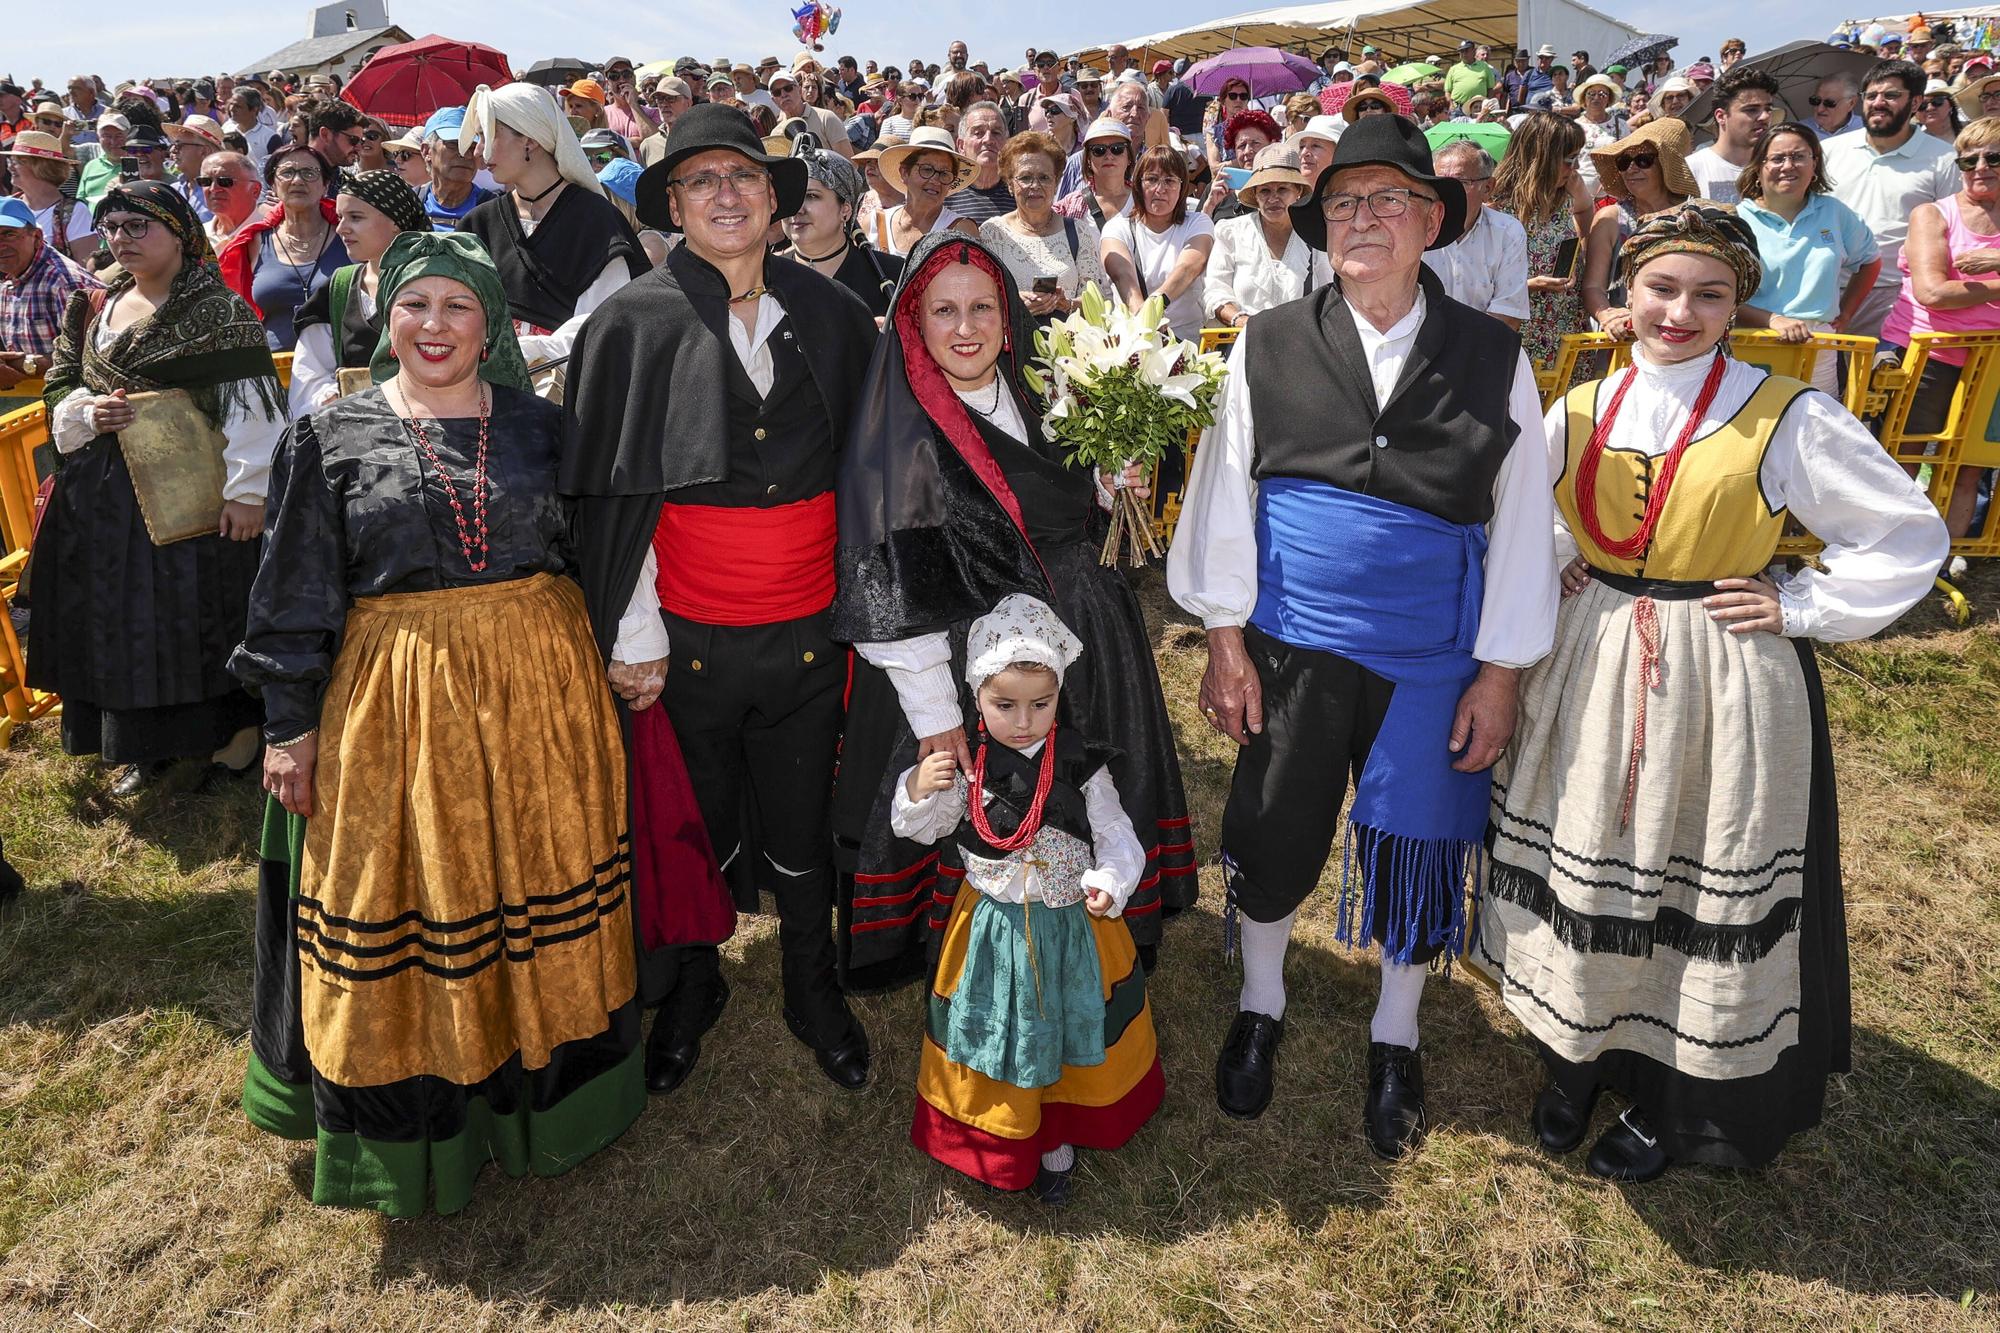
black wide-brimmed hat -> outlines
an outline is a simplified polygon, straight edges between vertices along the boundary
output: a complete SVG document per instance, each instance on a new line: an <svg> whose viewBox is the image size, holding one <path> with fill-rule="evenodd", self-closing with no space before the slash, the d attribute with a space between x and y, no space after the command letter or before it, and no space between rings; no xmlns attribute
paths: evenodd
<svg viewBox="0 0 2000 1333"><path fill-rule="evenodd" d="M1426 249L1437 250L1460 238L1465 228L1467 202L1463 187L1457 179L1436 175L1430 146L1415 123L1402 115L1390 114L1365 117L1348 126L1336 145L1331 163L1323 169L1307 199L1289 209L1295 231L1313 250L1327 250L1327 226L1321 202L1337 172L1363 166L1388 166L1438 194L1445 213L1437 237Z"/></svg>
<svg viewBox="0 0 2000 1333"><path fill-rule="evenodd" d="M748 117L731 106L703 102L677 117L668 136L665 155L641 174L635 188L635 210L642 224L665 232L678 230L672 221L667 194L668 183L684 160L708 151L726 149L766 168L772 177L774 197L773 221L792 216L802 204L807 182L806 166L801 160L769 154Z"/></svg>

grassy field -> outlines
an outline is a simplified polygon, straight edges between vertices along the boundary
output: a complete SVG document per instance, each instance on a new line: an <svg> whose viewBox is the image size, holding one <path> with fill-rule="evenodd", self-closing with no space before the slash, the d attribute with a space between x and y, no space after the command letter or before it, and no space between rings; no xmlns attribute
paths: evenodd
<svg viewBox="0 0 2000 1333"><path fill-rule="evenodd" d="M256 792L250 787L119 806L104 797L105 773L60 754L51 724L34 725L0 761L0 832L32 891L0 917L0 1329L635 1329L639 1328L1260 1329L1323 1327L1751 1329L2000 1328L2000 573L1987 569L1969 583L1980 619L1961 629L1927 604L1883 640L1824 653L1841 777L1856 1016L1856 1071L1831 1087L1827 1120L1760 1175L1682 1170L1649 1187L1612 1188L1534 1148L1524 1122L1538 1067L1503 1009L1463 973L1431 988L1423 1016L1434 1133L1416 1161L1392 1168L1370 1157L1358 1133L1373 967L1334 945L1327 894L1309 905L1291 962L1291 1017L1277 1100L1261 1121L1240 1125L1213 1108L1211 1062L1234 1007L1236 973L1220 959L1215 871L1203 871L1203 906L1171 926L1153 991L1169 1085L1167 1108L1125 1152L1085 1156L1078 1203L1062 1213L982 1191L907 1146L919 1011L912 991L858 1003L876 1041L876 1084L857 1098L827 1085L778 1018L775 927L759 918L729 946L737 992L692 1079L609 1150L562 1180L511 1182L490 1171L465 1214L397 1223L310 1204L311 1151L251 1131L236 1105L246 1054ZM1192 717L1200 634L1165 604L1154 578L1147 591L1205 856L1212 852L1230 756Z"/></svg>

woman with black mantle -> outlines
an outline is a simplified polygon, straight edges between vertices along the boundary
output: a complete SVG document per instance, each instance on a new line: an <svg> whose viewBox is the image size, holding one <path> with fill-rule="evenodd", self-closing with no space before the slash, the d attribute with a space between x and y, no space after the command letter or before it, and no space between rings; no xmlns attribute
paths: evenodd
<svg viewBox="0 0 2000 1333"><path fill-rule="evenodd" d="M859 653L833 807L843 982L851 992L897 985L921 975L955 897L933 850L892 836L888 817L894 780L921 756L948 749L969 772L963 656L966 627L1010 592L1046 600L1085 645L1062 694L1068 722L1121 748L1109 767L1149 863L1124 915L1148 964L1156 957L1162 917L1190 904L1195 895L1193 843L1173 740L1145 622L1122 574L1100 562L1108 493L1091 473L1065 466L1062 449L1040 433L1039 405L1022 387L1021 366L1033 347L1033 322L1005 265L978 240L941 232L918 243L909 257L857 410L839 478L838 591L832 607L832 633Z"/></svg>
<svg viewBox="0 0 2000 1333"><path fill-rule="evenodd" d="M567 357L582 321L625 283L650 271L650 264L633 229L603 193L573 131L544 92L532 85L518 83L495 89L479 88L468 106L459 141L462 152L481 142L489 169L507 191L469 211L457 227L480 238L491 255L505 289L521 349L530 369Z"/></svg>

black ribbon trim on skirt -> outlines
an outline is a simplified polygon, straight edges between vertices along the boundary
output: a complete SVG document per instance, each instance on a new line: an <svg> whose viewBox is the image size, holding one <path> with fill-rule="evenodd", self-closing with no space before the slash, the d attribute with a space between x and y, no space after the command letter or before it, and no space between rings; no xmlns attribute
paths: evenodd
<svg viewBox="0 0 2000 1333"><path fill-rule="evenodd" d="M456 933L501 920L503 916L528 917L531 923L546 919L560 921L565 917L544 918L534 915L533 908L558 906L571 902L587 890L612 888L630 879L629 835L620 835L618 851L610 858L594 865L592 877L566 889L545 895L527 895L521 904L506 903L458 920L434 921L414 909L382 921L368 921L331 914L318 900L300 894L297 905L333 928L371 935L416 924L420 931L432 934ZM619 872L610 879L602 878L615 868Z"/></svg>
<svg viewBox="0 0 2000 1333"><path fill-rule="evenodd" d="M1737 925L1702 922L1675 908L1661 907L1652 920L1584 914L1564 905L1542 876L1498 860L1489 863L1488 888L1494 896L1518 906L1547 923L1558 940L1573 951L1650 958L1657 948L1670 950L1691 958L1720 963L1747 964L1761 960L1799 928L1803 903L1798 896L1778 901L1761 921Z"/></svg>
<svg viewBox="0 0 2000 1333"><path fill-rule="evenodd" d="M1746 889L1721 889L1684 876L1669 873L1663 868L1643 867L1620 858L1587 856L1554 842L1552 826L1511 812L1505 812L1506 819L1543 835L1543 840L1528 839L1496 825L1489 825L1490 834L1549 856L1552 862L1557 855L1584 866L1625 870L1636 876L1685 885L1705 894L1727 898L1753 897L1768 891L1781 875L1802 873L1802 865L1785 865L1780 863L1794 859L1802 861L1806 853L1804 847L1780 849L1758 866L1739 868L1714 867L1678 854L1668 857L1667 866L1682 865L1704 876L1735 879L1769 876L1762 885ZM1660 891L1643 889L1613 881L1589 880L1564 871L1590 887L1618 888L1642 897L1659 897ZM1503 802L1508 789L1497 782L1493 785L1496 804Z"/></svg>
<svg viewBox="0 0 2000 1333"><path fill-rule="evenodd" d="M371 969L352 968L332 961L317 946L322 942L335 949L347 948L336 941L324 939L317 942L301 931L297 946L327 972L356 982L385 979L413 967L420 967L430 975L449 980L469 978L504 958L512 962L531 962L538 950L581 938L599 930L603 918L614 913L626 903L626 895L621 892L614 899L597 904L595 914L581 926L558 934L534 938L526 950L509 948L495 949L484 957L464 966L450 967L433 963L420 954L414 954L386 967ZM394 947L401 948L413 943L435 952L439 947L411 935ZM497 939L500 932L494 931L474 943L485 944Z"/></svg>

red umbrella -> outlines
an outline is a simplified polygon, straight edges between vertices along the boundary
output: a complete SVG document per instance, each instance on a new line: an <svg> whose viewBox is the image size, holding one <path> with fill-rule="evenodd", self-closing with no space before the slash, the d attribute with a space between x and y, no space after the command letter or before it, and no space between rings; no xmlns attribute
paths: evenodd
<svg viewBox="0 0 2000 1333"><path fill-rule="evenodd" d="M342 88L342 99L391 126L419 127L439 108L465 105L478 85L500 86L513 80L506 55L489 46L430 35L405 43L382 48Z"/></svg>

